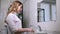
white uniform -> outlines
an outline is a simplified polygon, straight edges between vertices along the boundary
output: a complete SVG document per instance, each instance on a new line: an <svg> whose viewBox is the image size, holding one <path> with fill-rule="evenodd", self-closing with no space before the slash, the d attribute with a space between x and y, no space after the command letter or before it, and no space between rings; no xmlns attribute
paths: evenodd
<svg viewBox="0 0 60 34"><path fill-rule="evenodd" d="M17 30L17 29L22 28L22 23L20 19L18 18L16 13L11 13L7 16L6 20L9 26L13 33Z"/></svg>

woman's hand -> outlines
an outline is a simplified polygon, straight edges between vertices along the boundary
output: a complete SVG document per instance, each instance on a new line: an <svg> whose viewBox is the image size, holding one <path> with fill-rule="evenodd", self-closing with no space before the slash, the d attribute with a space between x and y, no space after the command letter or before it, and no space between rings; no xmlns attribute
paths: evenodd
<svg viewBox="0 0 60 34"><path fill-rule="evenodd" d="M31 28L26 29L29 31L27 32L33 32L35 31Z"/></svg>

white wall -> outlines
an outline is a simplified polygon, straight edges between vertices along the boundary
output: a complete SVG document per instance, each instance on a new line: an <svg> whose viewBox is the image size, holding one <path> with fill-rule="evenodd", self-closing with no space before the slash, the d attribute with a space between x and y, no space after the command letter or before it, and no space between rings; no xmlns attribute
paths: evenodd
<svg viewBox="0 0 60 34"><path fill-rule="evenodd" d="M38 29L37 24L37 0L27 0L24 4L23 9L24 7L23 13L24 13L23 17L24 16L25 23L27 24L27 27L33 27L36 31Z"/></svg>
<svg viewBox="0 0 60 34"><path fill-rule="evenodd" d="M58 26L56 26L59 32L60 30L60 1L59 3L60 0L56 0L57 2L57 23L56 21L57 25Z"/></svg>
<svg viewBox="0 0 60 34"><path fill-rule="evenodd" d="M29 25L29 13L30 9L29 11L30 5L29 4L29 0L25 1L27 2L24 2L23 7L23 18L25 26L28 27Z"/></svg>
<svg viewBox="0 0 60 34"><path fill-rule="evenodd" d="M0 1L0 14L1 12L1 0ZM1 31L1 27L0 30ZM0 17L0 19L1 19L1 18ZM2 32L0 32L0 33L1 33Z"/></svg>
<svg viewBox="0 0 60 34"><path fill-rule="evenodd" d="M4 18L6 15L7 9L8 11L9 4L9 0L1 0L1 7L0 18L0 24L1 34L6 34L4 33L3 33L5 29L4 28Z"/></svg>

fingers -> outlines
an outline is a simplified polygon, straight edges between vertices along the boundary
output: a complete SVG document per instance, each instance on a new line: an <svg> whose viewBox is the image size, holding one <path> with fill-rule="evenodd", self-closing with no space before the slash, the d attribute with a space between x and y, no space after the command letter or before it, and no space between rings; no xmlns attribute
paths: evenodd
<svg viewBox="0 0 60 34"><path fill-rule="evenodd" d="M29 28L30 32L34 32L34 31L31 27L30 30Z"/></svg>

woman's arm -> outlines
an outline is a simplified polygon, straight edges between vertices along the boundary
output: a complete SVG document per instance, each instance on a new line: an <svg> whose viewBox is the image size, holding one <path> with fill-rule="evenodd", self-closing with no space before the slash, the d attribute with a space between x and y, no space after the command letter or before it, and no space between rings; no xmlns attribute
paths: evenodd
<svg viewBox="0 0 60 34"><path fill-rule="evenodd" d="M20 33L24 32L33 32L35 31L31 28L21 28L15 31Z"/></svg>
<svg viewBox="0 0 60 34"><path fill-rule="evenodd" d="M19 34L25 32L33 32L34 34L34 30L31 28L21 28L17 30L16 31L14 34Z"/></svg>

